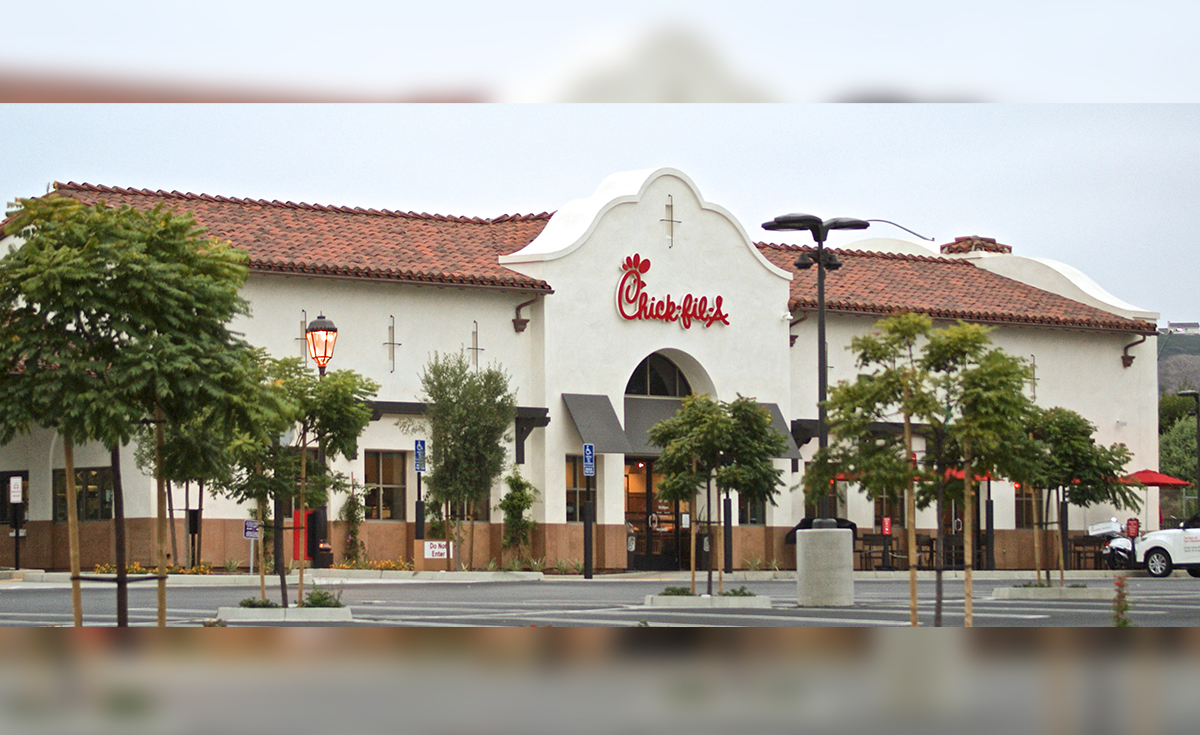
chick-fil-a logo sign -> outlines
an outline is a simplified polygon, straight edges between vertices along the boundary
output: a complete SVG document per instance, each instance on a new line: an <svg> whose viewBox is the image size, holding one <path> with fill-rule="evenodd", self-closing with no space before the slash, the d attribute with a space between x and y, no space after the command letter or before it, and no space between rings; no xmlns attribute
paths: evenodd
<svg viewBox="0 0 1200 735"><path fill-rule="evenodd" d="M728 325L728 316L723 310L723 297L718 295L710 302L708 298L687 294L678 302L669 294L661 298L647 295L644 277L650 267L650 261L637 254L626 258L621 267L623 274L617 290L617 308L622 317L627 320L656 320L666 322L679 322L684 329L690 328L694 322L709 327L718 322Z"/></svg>

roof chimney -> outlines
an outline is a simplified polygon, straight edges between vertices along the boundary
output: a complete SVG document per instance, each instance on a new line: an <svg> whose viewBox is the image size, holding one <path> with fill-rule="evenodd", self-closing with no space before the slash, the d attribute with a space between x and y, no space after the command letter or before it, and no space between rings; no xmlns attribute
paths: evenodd
<svg viewBox="0 0 1200 735"><path fill-rule="evenodd" d="M1006 254L1011 254L1012 250L1011 246L997 243L995 239L976 236L967 236L963 237L956 237L953 243L944 244L939 247L942 254L962 254L974 252L986 252Z"/></svg>

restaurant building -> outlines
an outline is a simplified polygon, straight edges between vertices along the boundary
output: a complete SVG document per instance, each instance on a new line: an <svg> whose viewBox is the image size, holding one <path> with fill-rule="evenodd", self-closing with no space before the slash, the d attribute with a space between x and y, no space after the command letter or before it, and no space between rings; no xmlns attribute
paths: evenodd
<svg viewBox="0 0 1200 735"><path fill-rule="evenodd" d="M371 559L411 558L417 481L413 463L414 441L425 438L420 374L432 355L463 351L481 366L495 364L508 372L519 406L509 445L510 459L540 491L534 554L549 563L582 560L583 443L596 446L596 567L603 569L668 569L685 567L687 527L704 510L655 498L657 449L648 443L647 428L674 413L683 395L705 392L720 400L754 396L789 440L786 454L776 460L786 485L772 506L733 500L734 567L794 567L794 552L784 537L807 512L799 486L806 460L816 451L816 273L792 265L804 247L766 243L757 224L747 227L719 205L707 202L685 173L669 168L613 174L589 197L568 202L554 213L482 219L59 183L56 194L82 201L191 211L208 232L249 252L251 273L243 292L252 310L232 327L276 357L304 355L303 328L320 313L335 322L340 333L331 369L350 368L380 383L375 419L361 437L359 457L331 464L367 487L368 518L361 532ZM993 342L1036 366L1028 389L1039 405L1072 408L1097 425L1097 442L1125 442L1139 467L1157 467L1156 315L1122 303L1068 265L1013 255L1009 247L986 238L961 237L937 250L909 241L872 238L835 251L844 265L826 276L830 385L857 374L848 345L884 315L908 310L928 314L941 326L959 319L994 326ZM67 552L61 444L49 431L35 431L0 449L0 473L26 479L29 524L22 565L65 569ZM77 447L83 567L112 560L111 470L108 452L99 446ZM1031 497L996 479L979 490L992 499L998 568L1031 566ZM203 556L217 563L250 557L241 526L252 510L210 495L204 501ZM122 458L131 559L152 562L155 484L136 469L129 447ZM886 515L904 524L896 509L870 499L848 486L837 510L864 531L879 530ZM480 508L473 562L478 567L501 555L499 512ZM182 510L199 504L194 488L173 490L180 538L185 533ZM1113 512L1103 508L1072 509L1068 527L1078 529ZM1141 516L1146 529L1158 525L1157 491L1149 489ZM932 510L917 513L917 528L926 533L938 526ZM943 522L948 533L962 526L954 508ZM12 549L0 543L0 564L11 563ZM491 494L493 508L504 492L500 482ZM329 517L335 517L342 498L332 497ZM331 539L339 556L341 543L336 527Z"/></svg>

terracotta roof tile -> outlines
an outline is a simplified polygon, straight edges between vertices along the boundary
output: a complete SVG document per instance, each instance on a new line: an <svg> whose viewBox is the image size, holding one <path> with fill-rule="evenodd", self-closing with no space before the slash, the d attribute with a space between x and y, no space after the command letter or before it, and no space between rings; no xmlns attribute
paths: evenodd
<svg viewBox="0 0 1200 735"><path fill-rule="evenodd" d="M1011 246L999 243L993 238L974 236L967 236L963 237L956 237L953 243L942 244L939 251L944 254L960 254L974 252L989 252L1007 254L1012 252Z"/></svg>
<svg viewBox="0 0 1200 735"><path fill-rule="evenodd" d="M55 183L56 193L90 204L103 200L110 204L149 208L161 203L175 210L193 212L198 223L216 237L227 240L248 252L252 271L435 283L550 292L549 284L500 266L497 257L517 251L538 236L551 215L508 215L486 219L271 201L71 183Z"/></svg>
<svg viewBox="0 0 1200 735"><path fill-rule="evenodd" d="M956 319L997 324L1018 324L1113 331L1154 332L1155 324L1125 318L977 267L969 261L960 259L832 249L844 263L843 267L826 273L826 309L835 312L881 315L909 311L927 314L936 319ZM816 308L816 269L797 270L792 263L801 251L812 252L816 248L762 243L756 245L772 264L794 273L789 302L789 310Z"/></svg>

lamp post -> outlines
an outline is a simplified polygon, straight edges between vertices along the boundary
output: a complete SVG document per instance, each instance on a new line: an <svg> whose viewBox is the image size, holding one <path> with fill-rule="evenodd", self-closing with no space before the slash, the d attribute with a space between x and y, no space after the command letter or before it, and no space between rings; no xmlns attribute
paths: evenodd
<svg viewBox="0 0 1200 735"><path fill-rule="evenodd" d="M332 359L337 338L337 329L333 322L321 314L306 327L305 336L310 358L316 362L319 370L319 380L323 380L328 362ZM303 528L303 558L308 556L308 521L306 513L304 493L302 491L300 499L300 517ZM318 435L317 462L325 470L325 455L324 448ZM328 541L328 532L326 520L319 516L318 522L324 527L319 530L324 534L324 539L318 539L318 551L321 540ZM300 594L302 600L304 558L300 562ZM318 560L314 554L314 564Z"/></svg>
<svg viewBox="0 0 1200 735"><path fill-rule="evenodd" d="M1197 475L1195 488L1197 488L1197 511L1200 512L1200 391L1194 390L1184 390L1177 393L1178 396L1195 398L1196 404L1197 436Z"/></svg>
<svg viewBox="0 0 1200 735"><path fill-rule="evenodd" d="M324 378L326 366L332 357L337 338L337 329L333 322L322 315L320 315L306 327L305 337L310 357L317 363L320 377Z"/></svg>
<svg viewBox="0 0 1200 735"><path fill-rule="evenodd" d="M869 221L850 218L837 218L822 220L815 215L794 213L779 216L769 222L763 223L763 229L771 231L810 231L817 246L815 262L817 266L818 322L818 448L824 450L828 445L826 401L828 374L825 311L825 270L837 270L842 264L835 254L823 249L829 230L861 230L869 227ZM805 251L799 255L794 263L796 268L806 270L812 267L815 260ZM832 515L828 510L828 499L824 500L822 513L826 518Z"/></svg>

